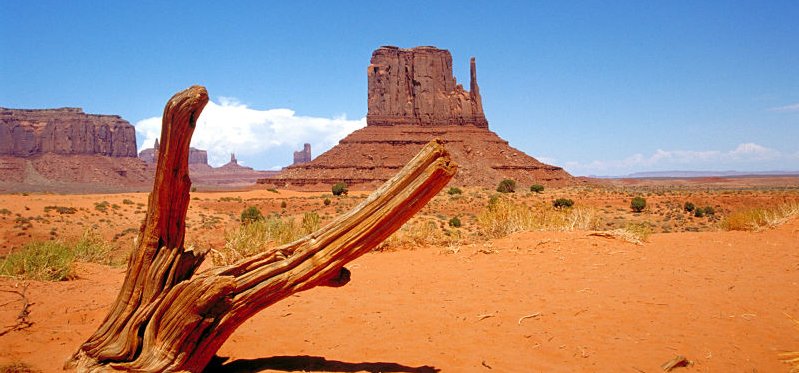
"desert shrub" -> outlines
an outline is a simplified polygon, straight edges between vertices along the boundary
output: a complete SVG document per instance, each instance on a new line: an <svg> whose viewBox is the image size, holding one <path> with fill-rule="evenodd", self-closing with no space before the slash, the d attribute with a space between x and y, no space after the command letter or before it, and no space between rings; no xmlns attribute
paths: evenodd
<svg viewBox="0 0 799 373"><path fill-rule="evenodd" d="M12 212L6 208L2 208L4 209L0 209L0 215L8 215L12 214Z"/></svg>
<svg viewBox="0 0 799 373"><path fill-rule="evenodd" d="M323 202L323 203L325 206L329 206L331 204L331 200L329 198L325 198Z"/></svg>
<svg viewBox="0 0 799 373"><path fill-rule="evenodd" d="M456 187L450 187L447 192L450 195L458 195L462 194L462 190L460 188Z"/></svg>
<svg viewBox="0 0 799 373"><path fill-rule="evenodd" d="M685 202L684 206L683 207L686 212L691 212L695 209L695 205L691 202Z"/></svg>
<svg viewBox="0 0 799 373"><path fill-rule="evenodd" d="M705 215L714 215L715 213L715 211L713 207L711 206L707 206L703 208L703 210Z"/></svg>
<svg viewBox="0 0 799 373"><path fill-rule="evenodd" d="M266 190L273 193L279 193L279 191L277 189L273 188L267 188Z"/></svg>
<svg viewBox="0 0 799 373"><path fill-rule="evenodd" d="M72 275L74 261L91 262L105 264L112 264L111 253L111 247L103 242L100 237L92 232L86 232L75 244L66 244L60 241L37 241L26 244L18 251L12 253L0 261L0 275L12 276L35 280L48 281L58 281L70 279Z"/></svg>
<svg viewBox="0 0 799 373"><path fill-rule="evenodd" d="M635 196L637 197L632 198L630 206L633 211L638 213L644 210L646 206L646 202L645 198L639 196Z"/></svg>
<svg viewBox="0 0 799 373"><path fill-rule="evenodd" d="M496 190L497 192L504 193L515 193L516 183L514 180L510 179L503 179L499 184Z"/></svg>
<svg viewBox="0 0 799 373"><path fill-rule="evenodd" d="M44 208L44 212L48 212L54 210L60 214L75 214L77 211L77 209L73 207L55 206L45 206Z"/></svg>
<svg viewBox="0 0 799 373"><path fill-rule="evenodd" d="M103 202L95 202L94 205L96 210L102 212L107 212L107 210L110 205L110 203L106 201L101 201Z"/></svg>
<svg viewBox="0 0 799 373"><path fill-rule="evenodd" d="M193 187L190 188L190 192L193 193L197 191L197 188L193 186Z"/></svg>
<svg viewBox="0 0 799 373"><path fill-rule="evenodd" d="M132 200L128 199L123 199L122 202L123 204L128 205L132 205L135 203Z"/></svg>
<svg viewBox="0 0 799 373"><path fill-rule="evenodd" d="M553 207L556 208L568 208L573 206L575 202L571 199L563 198L558 198L552 202Z"/></svg>
<svg viewBox="0 0 799 373"><path fill-rule="evenodd" d="M246 208L241 212L240 216L240 220L242 224L248 224L258 220L262 220L263 216L260 210L255 206L251 206Z"/></svg>
<svg viewBox="0 0 799 373"><path fill-rule="evenodd" d="M799 202L794 201L781 204L775 207L767 209L765 208L749 208L734 211L725 217L721 222L721 227L726 230L758 231L762 229L779 225L794 217L799 216Z"/></svg>
<svg viewBox="0 0 799 373"><path fill-rule="evenodd" d="M321 220L320 216L315 212L305 212L303 216L302 223L302 229L305 234L309 234L319 229Z"/></svg>
<svg viewBox="0 0 799 373"><path fill-rule="evenodd" d="M280 207L283 209L287 208L287 203L284 199L284 201L281 201Z"/></svg>
<svg viewBox="0 0 799 373"><path fill-rule="evenodd" d="M242 202L242 199L239 197L222 197L217 200L220 202Z"/></svg>
<svg viewBox="0 0 799 373"><path fill-rule="evenodd" d="M449 219L448 224L451 227L458 228L462 226L461 220L456 216Z"/></svg>
<svg viewBox="0 0 799 373"><path fill-rule="evenodd" d="M530 191L533 192L538 193L542 193L544 190L544 186L540 184L534 184L530 187Z"/></svg>
<svg viewBox="0 0 799 373"><path fill-rule="evenodd" d="M702 208L695 208L693 212L694 217L704 217L705 213L704 209Z"/></svg>
<svg viewBox="0 0 799 373"><path fill-rule="evenodd" d="M0 263L0 275L12 276L35 280L46 281L59 281L68 279L72 273L72 263L75 261L74 254L70 248L62 243L57 241L43 241L41 242L32 242L27 244L20 250L10 254Z"/></svg>
<svg viewBox="0 0 799 373"><path fill-rule="evenodd" d="M332 193L335 196L347 195L348 191L348 187L346 183L342 182L339 182L335 184L331 187Z"/></svg>

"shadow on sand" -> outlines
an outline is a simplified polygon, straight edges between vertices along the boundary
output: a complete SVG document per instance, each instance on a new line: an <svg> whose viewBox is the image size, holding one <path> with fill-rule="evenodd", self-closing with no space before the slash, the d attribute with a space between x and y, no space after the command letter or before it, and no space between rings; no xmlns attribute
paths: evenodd
<svg viewBox="0 0 799 373"><path fill-rule="evenodd" d="M249 372L260 372L268 370L272 370L289 372L294 371L356 372L395 372L418 373L436 373L441 370L429 366L411 367L395 363L381 362L368 362L354 363L331 360L315 356L276 356L267 358L249 359L239 359L227 362L227 358L215 357L204 372L242 373Z"/></svg>

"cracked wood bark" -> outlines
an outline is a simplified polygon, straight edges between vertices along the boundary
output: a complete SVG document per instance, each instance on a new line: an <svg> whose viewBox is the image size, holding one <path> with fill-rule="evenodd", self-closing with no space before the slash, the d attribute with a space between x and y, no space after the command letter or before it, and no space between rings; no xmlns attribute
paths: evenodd
<svg viewBox="0 0 799 373"><path fill-rule="evenodd" d="M352 210L319 230L296 241L242 260L236 263L195 274L206 253L184 250L185 217L189 201L188 155L190 139L197 119L208 100L206 88L194 86L171 97L164 110L160 151L153 190L150 196L147 215L136 250L132 253L122 289L102 324L71 358L67 365L88 372L113 371L176 371L201 372L216 352L237 327L257 312L295 293L319 286L341 286L349 280L349 272L344 265L371 250L403 225L447 184L458 169L439 140L426 145L400 172Z"/></svg>

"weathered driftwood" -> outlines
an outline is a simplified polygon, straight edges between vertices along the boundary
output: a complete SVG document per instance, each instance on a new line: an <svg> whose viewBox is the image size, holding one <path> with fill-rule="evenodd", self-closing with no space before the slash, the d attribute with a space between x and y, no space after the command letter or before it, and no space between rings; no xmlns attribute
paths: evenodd
<svg viewBox="0 0 799 373"><path fill-rule="evenodd" d="M295 293L318 286L341 286L349 280L349 272L344 265L371 250L398 229L443 188L458 169L440 141L432 141L396 175L355 208L314 233L291 243L245 259L231 265L216 268L194 275L206 253L184 249L185 218L189 200L190 182L187 163L190 139L197 119L209 99L204 87L194 86L171 97L164 110L160 149L155 180L137 249L132 253L123 286L108 315L96 332L81 346L67 364L81 371L177 371L200 372L236 328L257 312Z"/></svg>

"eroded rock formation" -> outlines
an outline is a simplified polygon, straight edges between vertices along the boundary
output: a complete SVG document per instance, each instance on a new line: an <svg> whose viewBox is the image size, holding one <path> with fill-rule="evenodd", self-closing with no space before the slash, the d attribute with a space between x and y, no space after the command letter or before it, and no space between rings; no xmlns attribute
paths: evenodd
<svg viewBox="0 0 799 373"><path fill-rule="evenodd" d="M487 129L488 124L482 109L482 104L476 77L476 66L473 57L471 61L470 91L466 91L455 79L452 72L452 59L450 51L433 47L420 47L409 49L403 49L391 46L384 46L374 51L367 71L368 83L368 104L367 125L470 125Z"/></svg>
<svg viewBox="0 0 799 373"><path fill-rule="evenodd" d="M208 165L207 151L191 147L189 151L189 157L188 161L189 165ZM149 164L154 164L157 159L160 145L158 139L156 139L153 148L143 149L140 153L139 151L138 157Z"/></svg>
<svg viewBox="0 0 799 373"><path fill-rule="evenodd" d="M116 157L136 157L136 148L135 129L130 123L115 115L106 115L86 114L79 108L43 109L14 109L0 108L0 156L29 157L49 153L68 155L98 155Z"/></svg>
<svg viewBox="0 0 799 373"><path fill-rule="evenodd" d="M465 91L455 80L452 73L452 59L449 51L430 47L403 49L392 47L381 47L374 52L367 71L368 83L368 102L367 127L355 131L330 150L308 163L289 166L276 177L261 179L259 183L286 188L328 190L332 184L342 181L354 186L377 187L390 177L430 140L438 138L444 141L453 158L459 165L459 171L452 183L456 185L495 187L502 179L511 178L523 185L538 183L555 186L574 184L579 182L560 167L544 164L512 147L495 133L489 130L477 82L475 60L471 59L470 91Z"/></svg>
<svg viewBox="0 0 799 373"><path fill-rule="evenodd" d="M302 150L293 152L293 165L308 163L312 160L311 151L311 146L309 143L305 143Z"/></svg>

